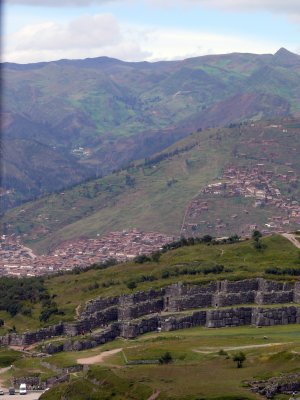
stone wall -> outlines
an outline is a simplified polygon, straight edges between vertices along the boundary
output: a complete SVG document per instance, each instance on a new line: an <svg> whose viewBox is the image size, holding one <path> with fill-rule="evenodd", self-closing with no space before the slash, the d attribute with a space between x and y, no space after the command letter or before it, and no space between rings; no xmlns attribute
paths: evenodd
<svg viewBox="0 0 300 400"><path fill-rule="evenodd" d="M224 307L242 304L254 304L255 302L256 292L254 291L246 291L244 292L236 292L238 293L232 292L228 293L224 292L219 292L214 295L212 299L211 306L216 307Z"/></svg>
<svg viewBox="0 0 300 400"><path fill-rule="evenodd" d="M10 333L4 336L0 337L0 344L6 346L10 345L19 346L27 346L40 341L52 338L52 337L59 336L63 334L64 324L58 324L49 327L40 329L40 330L33 332L26 332L22 334L14 333Z"/></svg>
<svg viewBox="0 0 300 400"><path fill-rule="evenodd" d="M252 307L241 307L239 308L235 308L220 310L208 310L206 316L206 327L210 328L214 328L229 327L247 325L251 325L252 321Z"/></svg>
<svg viewBox="0 0 300 400"><path fill-rule="evenodd" d="M191 314L193 315L187 316L181 316L179 317L173 316L164 319L162 317L160 321L160 326L162 331L169 331L188 328L199 326L204 326L206 323L206 311L198 311Z"/></svg>
<svg viewBox="0 0 300 400"><path fill-rule="evenodd" d="M217 289L217 282L214 282L204 286L188 285L184 285L181 283L174 284L166 287L164 299L164 309L167 311L174 312L188 309L197 308L207 307L211 306L213 295Z"/></svg>
<svg viewBox="0 0 300 400"><path fill-rule="evenodd" d="M163 296L165 292L164 289L156 291L152 289L152 290L145 292L138 292L134 294L130 295L124 295L119 297L118 318L119 321L125 321L133 319L146 315L162 311L164 307Z"/></svg>
<svg viewBox="0 0 300 400"><path fill-rule="evenodd" d="M205 286L187 285L180 283L168 286L165 291L164 302L164 310L172 312L186 310L195 308L224 307L245 304L271 304L290 303L294 301L300 302L300 284L296 284L284 282L268 281L260 278L237 281L223 281L211 283Z"/></svg>
<svg viewBox="0 0 300 400"><path fill-rule="evenodd" d="M273 304L292 303L294 300L294 292L295 291L292 290L288 291L280 291L262 292L258 292L255 297L255 303L261 305L266 304L264 305Z"/></svg>
<svg viewBox="0 0 300 400"><path fill-rule="evenodd" d="M294 303L299 303L300 305L300 282L296 282L294 288L294 300L293 298Z"/></svg>
<svg viewBox="0 0 300 400"><path fill-rule="evenodd" d="M81 319L83 319L91 314L108 308L119 304L119 297L113 297L103 298L99 297L99 298L94 299L87 302L81 313Z"/></svg>
<svg viewBox="0 0 300 400"><path fill-rule="evenodd" d="M285 306L287 307L275 308L263 308L259 307L253 309L252 314L252 324L259 326L265 326L282 325L300 323L300 307L292 306Z"/></svg>
<svg viewBox="0 0 300 400"><path fill-rule="evenodd" d="M141 319L135 321L122 323L120 327L120 336L129 339L137 337L137 336L148 332L157 331L157 330L159 326L159 317L157 316L153 316L153 317Z"/></svg>
<svg viewBox="0 0 300 400"><path fill-rule="evenodd" d="M252 307L240 307L205 310L192 312L190 315L182 315L178 314L167 316L157 315L125 322L111 324L111 326L102 332L92 333L89 337L73 341L70 338L63 343L51 343L47 344L43 347L43 351L49 354L53 354L62 351L80 351L95 347L113 340L119 336L123 337L127 339L132 339L142 334L159 330L164 331L169 331L200 326L204 326L208 328L217 328L249 325L262 326L268 326L300 323L300 306L287 306L275 308Z"/></svg>
<svg viewBox="0 0 300 400"><path fill-rule="evenodd" d="M43 346L42 351L48 354L53 354L64 351L79 351L89 349L114 340L116 337L120 336L120 328L119 324L111 324L110 327L100 332L93 333L87 337L78 340L74 340L69 339L63 342L58 344L54 342L55 343L49 343Z"/></svg>
<svg viewBox="0 0 300 400"><path fill-rule="evenodd" d="M157 313L162 311L164 307L164 303L162 298L158 298L160 299L156 299L139 303L135 305L128 305L125 307L120 307L118 310L118 319L119 321L123 321L135 319L149 314Z"/></svg>
<svg viewBox="0 0 300 400"><path fill-rule="evenodd" d="M210 327L243 325L257 322L249 320L249 307L243 307L221 310L220 307L230 307L247 304L256 304L261 305L275 304L300 303L300 282L295 283L272 281L268 281L261 278L238 281L226 281L212 282L206 285L185 285L181 283L170 285L163 289L125 295L118 297L100 298L87 302L78 320L72 323L62 323L35 331L21 334L13 333L0 337L0 345L8 345L25 346L57 336L66 335L71 337L91 333L93 329L110 327L102 332L109 333L99 333L100 337L91 335L93 344L111 339L116 331L116 325L124 337L133 337L137 334L155 330L161 321L168 330L167 326L177 326L202 324L204 316L199 323L196 316L201 314L193 314L187 317L175 317L169 325L160 318L161 311L167 311L171 313L185 310L215 308L207 311L206 316L206 326ZM270 318L261 313L258 319L266 324L277 324L281 321L294 321L294 314L281 316L276 315ZM58 345L54 350L60 351L71 342L67 341L64 346ZM137 319L146 316L150 317L138 321ZM81 347L81 339L76 347ZM289 306L281 309L288 309L292 312ZM90 344L82 344L83 347Z"/></svg>

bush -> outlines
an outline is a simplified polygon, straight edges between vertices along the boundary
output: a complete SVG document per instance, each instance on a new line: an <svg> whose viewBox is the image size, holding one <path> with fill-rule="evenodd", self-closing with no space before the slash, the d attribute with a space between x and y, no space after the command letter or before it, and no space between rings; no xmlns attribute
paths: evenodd
<svg viewBox="0 0 300 400"><path fill-rule="evenodd" d="M161 254L158 250L156 253L155 251L152 255L152 261L157 262L159 262L161 255Z"/></svg>
<svg viewBox="0 0 300 400"><path fill-rule="evenodd" d="M165 352L159 359L159 363L162 364L168 364L172 362L173 362L173 358L170 352Z"/></svg>
<svg viewBox="0 0 300 400"><path fill-rule="evenodd" d="M243 364L246 359L246 357L244 353L242 352L238 352L240 353L236 353L233 357L233 361L236 362L237 366L237 368L242 368Z"/></svg>
<svg viewBox="0 0 300 400"><path fill-rule="evenodd" d="M140 255L139 255L134 258L134 262L136 263L140 263L140 264L151 261L151 258L144 254Z"/></svg>
<svg viewBox="0 0 300 400"><path fill-rule="evenodd" d="M131 281L127 282L127 288L132 290L136 288L137 286L136 282L134 281Z"/></svg>
<svg viewBox="0 0 300 400"><path fill-rule="evenodd" d="M162 270L161 277L162 279L166 279L170 277L170 272L166 270L164 270L163 272Z"/></svg>

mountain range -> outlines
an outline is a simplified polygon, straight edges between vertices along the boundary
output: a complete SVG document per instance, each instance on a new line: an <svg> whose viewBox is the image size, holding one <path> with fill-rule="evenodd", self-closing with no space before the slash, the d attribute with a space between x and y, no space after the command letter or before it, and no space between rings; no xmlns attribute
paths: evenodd
<svg viewBox="0 0 300 400"><path fill-rule="evenodd" d="M64 60L31 64L2 63L3 100L2 105L2 164L1 201L2 209L6 210L28 200L66 188L90 178L104 176L136 160L150 157L166 148L195 131L211 127L224 126L249 120L300 115L300 56L281 48L275 55L235 54L198 57L179 61L149 63L145 62L131 63L105 57L81 60Z"/></svg>

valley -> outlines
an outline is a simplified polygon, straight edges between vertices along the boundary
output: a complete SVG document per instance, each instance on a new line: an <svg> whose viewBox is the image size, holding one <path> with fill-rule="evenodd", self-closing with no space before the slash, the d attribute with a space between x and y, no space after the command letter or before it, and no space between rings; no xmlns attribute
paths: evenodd
<svg viewBox="0 0 300 400"><path fill-rule="evenodd" d="M48 400L300 400L300 12L299 1L213 0L159 1L155 0L4 0L1 4L3 50L1 64L0 145L0 399L21 398Z"/></svg>
<svg viewBox="0 0 300 400"><path fill-rule="evenodd" d="M5 213L1 219L0 367L0 383L6 387L25 381L29 387L51 388L40 399L85 398L129 399L242 400L266 399L288 400L293 390L299 391L299 257L300 193L300 123L297 106L298 57L282 50L272 56L233 55L191 59L180 62L136 65L108 59L47 63L25 66L7 65L17 89L9 88L5 113L4 181L0 194ZM47 109L40 106L48 87L43 79L50 73L52 95L47 94ZM245 359L243 368L236 368L235 359L242 352ZM76 83L68 81L71 67L79 75ZM24 89L30 99L25 108L21 100ZM251 237L254 229L264 234L256 241ZM286 74L285 68L290 72L284 90L280 85ZM130 91L124 83L135 75ZM96 81L100 91L90 92ZM54 111L57 125L51 126ZM110 78L102 88L109 70ZM66 84L71 94L66 96Z"/></svg>

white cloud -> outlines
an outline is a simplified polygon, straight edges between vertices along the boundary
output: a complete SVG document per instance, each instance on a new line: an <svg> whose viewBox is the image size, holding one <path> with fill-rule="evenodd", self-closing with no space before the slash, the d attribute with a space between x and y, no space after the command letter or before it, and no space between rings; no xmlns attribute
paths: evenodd
<svg viewBox="0 0 300 400"><path fill-rule="evenodd" d="M156 29L147 33L147 40L143 40L141 47L153 55L147 59L152 60L159 60L164 59L171 60L210 54L220 54L234 52L269 53L277 51L278 44L276 43L265 41L254 43L252 38L246 38L207 33L203 32L179 30L168 30Z"/></svg>
<svg viewBox="0 0 300 400"><path fill-rule="evenodd" d="M119 25L116 19L111 14L93 15L86 15L72 21L67 25L51 22L34 25L25 27L14 35L14 39L17 43L16 50L26 50L31 48L47 50L52 49L86 48L87 46L91 48L96 47L102 47L106 45L114 45L119 43L122 39Z"/></svg>
<svg viewBox="0 0 300 400"><path fill-rule="evenodd" d="M107 56L129 61L142 61L173 60L209 54L218 54L234 52L268 53L275 52L279 47L277 42L267 41L262 40L255 42L252 37L245 37L215 34L198 30L191 31L176 29L155 27L127 26L120 24L116 17L110 14L97 14L95 15L87 15L71 20L67 23L62 23L50 21L36 24L30 24L3 39L4 47L2 55L3 61L22 63L57 60L62 58L73 59L80 59L90 57Z"/></svg>
<svg viewBox="0 0 300 400"><path fill-rule="evenodd" d="M96 15L86 15L70 21L67 25L51 21L38 24L28 25L4 39L4 46L3 59L9 61L23 63L41 61L48 61L63 58L81 58L102 56L102 55L124 59L132 61L140 60L150 55L149 53L141 50L138 40L126 34L126 30L122 29L117 19L112 14L100 14Z"/></svg>

